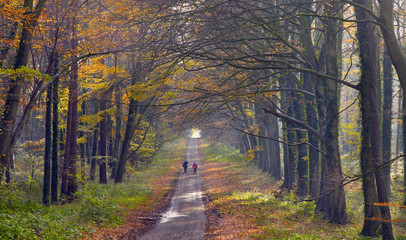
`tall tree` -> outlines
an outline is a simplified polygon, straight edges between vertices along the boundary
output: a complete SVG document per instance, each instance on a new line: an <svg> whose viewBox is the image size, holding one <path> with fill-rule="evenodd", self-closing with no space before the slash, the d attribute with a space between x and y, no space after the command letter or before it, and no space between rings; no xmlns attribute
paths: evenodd
<svg viewBox="0 0 406 240"><path fill-rule="evenodd" d="M51 181L51 162L52 152L51 154L52 148L52 97L51 99L53 92L52 86L51 84L48 88L46 98L46 106L45 129L45 144L44 165L43 198L42 200L43 204L47 205L49 204L51 188L50 189Z"/></svg>
<svg viewBox="0 0 406 240"><path fill-rule="evenodd" d="M59 169L59 160L58 151L59 129L59 113L58 109L59 97L58 91L59 83L58 77L53 84L52 107L53 105L52 120L52 129L53 133L52 138L52 154L51 167L52 171L51 176L51 189L52 203L58 203L58 191Z"/></svg>
<svg viewBox="0 0 406 240"><path fill-rule="evenodd" d="M17 111L19 104L22 86L22 81L25 80L21 77L18 77L10 81L8 90L0 121L0 182L1 182L10 157L12 145L13 131L16 121ZM17 54L15 60L14 69L18 69L27 65L28 61L30 47L33 37L33 32L37 26L38 20L45 6L46 0L39 0L35 8L33 7L34 1L32 0L25 0L23 5L24 9L24 15L26 19L23 23L22 32L20 36Z"/></svg>
<svg viewBox="0 0 406 240"><path fill-rule="evenodd" d="M128 116L124 138L122 142L120 155L115 176L115 183L122 182L125 170L125 165L127 161L128 157L129 148L136 128L136 118L138 110L138 101L131 96L130 103L128 109ZM137 62L134 67L131 74L132 76L132 84L139 82L142 78L141 72L142 66L140 62Z"/></svg>
<svg viewBox="0 0 406 240"><path fill-rule="evenodd" d="M100 123L100 140L99 145L100 143L99 152L101 157L99 161L99 182L105 184L107 183L107 165L106 167L107 159L107 138L108 134L107 125L107 103L108 91L105 91L101 93L100 106L100 110L102 113L102 119Z"/></svg>
<svg viewBox="0 0 406 240"><path fill-rule="evenodd" d="M308 186L309 181L308 177L309 165L309 159L308 150L306 142L308 142L307 135L302 128L296 131L298 146L298 162L297 167L298 177L297 190L299 196L304 197L308 195L309 191L309 184ZM295 114L295 118L300 121L305 122L305 110L304 97L300 94L296 93L293 102L294 110ZM300 87L302 86L297 86Z"/></svg>
<svg viewBox="0 0 406 240"><path fill-rule="evenodd" d="M324 137L325 138L326 158L322 168L322 172L321 197L318 204L318 209L326 215L330 222L334 223L343 224L348 221L346 210L346 205L344 189L341 185L343 181L338 138L338 115L339 111L338 104L338 83L329 79L326 83L325 97L326 101L326 121ZM337 43L338 21L334 16L339 16L342 4L332 1L327 1L324 5L327 17L326 22L326 33L325 37L326 45L326 72L329 76L338 77L337 52Z"/></svg>
<svg viewBox="0 0 406 240"><path fill-rule="evenodd" d="M75 60L76 58L75 53L78 45L77 28L77 17L76 15L79 8L78 0L74 0L72 4L72 10L69 23L69 30L71 34L70 45L70 49L72 50L71 59L75 63L71 65L69 80L69 94L68 105L67 122L65 144L65 150L63 168L62 172L61 195L70 200L74 199L74 194L77 190L77 174L76 176L77 151L78 109L78 70L79 64Z"/></svg>
<svg viewBox="0 0 406 240"><path fill-rule="evenodd" d="M117 110L116 115L116 121L115 134L113 152L113 160L112 164L113 164L112 170L110 178L114 179L115 177L117 166L118 159L120 150L121 136L121 129L122 125L121 121L122 113L122 109L121 105L122 95L118 85L117 87L119 88L115 91L115 101Z"/></svg>
<svg viewBox="0 0 406 240"><path fill-rule="evenodd" d="M382 233L383 239L394 239L391 221L391 213L388 205L380 205L380 215L375 211L377 199L381 203L389 203L388 195L385 186L384 173L382 169L375 172L371 170L380 166L382 162L380 148L380 131L376 131L376 126L379 126L380 114L378 102L377 79L377 56L376 35L376 26L369 22L371 18L364 9L359 8L355 8L356 17L359 21L357 24L357 36L360 47L361 69L361 79L360 83L361 91L362 132L361 161L361 168L363 173L368 174L363 179L363 189L365 201L365 218L364 227L362 233L369 236L375 235L378 229L375 220L378 216L382 221ZM357 3L369 9L373 9L370 1L362 0L358 0Z"/></svg>

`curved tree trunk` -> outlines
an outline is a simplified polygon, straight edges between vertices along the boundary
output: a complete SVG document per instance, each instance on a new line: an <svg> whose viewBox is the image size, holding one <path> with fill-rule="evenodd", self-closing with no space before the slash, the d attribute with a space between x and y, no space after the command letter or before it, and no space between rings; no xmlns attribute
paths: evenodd
<svg viewBox="0 0 406 240"><path fill-rule="evenodd" d="M117 183L122 182L124 173L125 171L125 165L127 161L130 144L131 140L132 140L135 129L135 125L136 125L135 121L137 112L138 110L138 102L135 100L131 98L129 107L128 118L126 127L125 134L122 144L120 156L117 166L117 168L115 176L115 183Z"/></svg>
<svg viewBox="0 0 406 240"><path fill-rule="evenodd" d="M115 176L115 183L119 183L122 182L125 171L125 167L127 160L130 146L134 133L137 124L136 122L136 118L138 110L138 101L132 98L131 97L128 112L128 117L126 126L125 135L121 146L121 150L119 160L117 164L117 168ZM132 75L132 83L134 84L142 79L141 73L142 67L141 63L137 62L133 70Z"/></svg>

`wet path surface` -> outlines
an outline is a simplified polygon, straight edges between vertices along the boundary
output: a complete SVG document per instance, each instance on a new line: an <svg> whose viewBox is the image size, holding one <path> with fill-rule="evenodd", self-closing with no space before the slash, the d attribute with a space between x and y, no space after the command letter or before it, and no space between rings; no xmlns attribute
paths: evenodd
<svg viewBox="0 0 406 240"><path fill-rule="evenodd" d="M188 171L180 176L177 187L169 208L164 214L159 222L151 231L147 233L140 239L145 240L159 240L163 239L168 240L204 240L204 235L205 223L206 219L202 195L201 184L201 168L194 175L192 166L193 162L196 162L200 168L200 161L198 153L198 139L189 138L186 153L186 159L189 163Z"/></svg>

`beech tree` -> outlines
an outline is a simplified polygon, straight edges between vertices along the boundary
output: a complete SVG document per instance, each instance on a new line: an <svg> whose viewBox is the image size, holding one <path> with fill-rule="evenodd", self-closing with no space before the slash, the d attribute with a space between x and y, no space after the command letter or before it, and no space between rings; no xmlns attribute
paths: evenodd
<svg viewBox="0 0 406 240"><path fill-rule="evenodd" d="M9 86L0 121L0 181L2 181L10 156L12 146L13 130L17 120L16 116L19 105L19 100L21 92L23 77L18 77L9 82ZM22 32L20 36L18 49L13 69L17 70L28 64L29 51L33 36L33 32L37 26L38 20L45 6L46 0L40 0L34 8L34 1L30 0L25 0L23 5L24 9L24 15L28 20L23 21Z"/></svg>

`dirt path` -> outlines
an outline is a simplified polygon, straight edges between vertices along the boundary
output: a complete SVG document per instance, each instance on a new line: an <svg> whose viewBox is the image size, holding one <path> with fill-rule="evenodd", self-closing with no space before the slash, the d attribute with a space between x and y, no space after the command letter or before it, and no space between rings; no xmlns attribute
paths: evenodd
<svg viewBox="0 0 406 240"><path fill-rule="evenodd" d="M169 240L178 240L182 239L189 240L204 240L204 235L205 223L206 219L203 201L203 196L201 188L201 169L197 170L197 174L193 174L192 163L196 162L200 168L201 165L198 153L198 139L188 139L186 154L186 159L189 163L188 172L181 175L174 195L171 201L171 204L168 210L162 217L158 224L151 231L147 233L140 239L145 240L158 240L162 239Z"/></svg>

